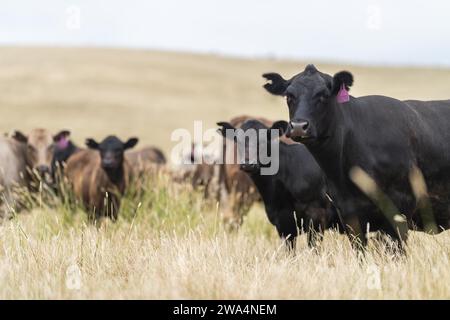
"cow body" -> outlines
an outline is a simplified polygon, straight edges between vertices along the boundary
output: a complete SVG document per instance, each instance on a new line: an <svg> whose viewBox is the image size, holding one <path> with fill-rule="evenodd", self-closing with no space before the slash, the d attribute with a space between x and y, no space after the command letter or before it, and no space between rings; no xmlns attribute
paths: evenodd
<svg viewBox="0 0 450 320"><path fill-rule="evenodd" d="M126 152L125 156L130 166L133 168L134 174L137 177L143 176L143 175L155 172L159 166L166 164L166 159L162 151L155 147L147 146L138 150L131 150Z"/></svg>
<svg viewBox="0 0 450 320"><path fill-rule="evenodd" d="M394 203L401 213L405 214L410 228L422 229L423 224L416 209L416 201L410 186L409 175L413 167L419 168L425 177L435 213L436 222L440 230L449 228L448 201L450 182L450 150L445 142L450 138L450 131L446 129L446 119L450 120L450 103L446 102L448 108L440 107L435 109L419 104L409 104L390 98L378 96L370 96L359 98L352 98L344 105L337 103L330 104L329 116L335 120L336 125L329 125L329 138L321 144L308 144L309 149L326 172L330 183L331 196L336 200L350 224L353 224L351 217L359 217L359 230L365 230L368 223L370 230L381 230L387 232L393 239L398 239L397 231L378 209L374 205L350 180L349 173L352 168L359 167L369 174L375 181L379 187ZM384 124L380 131L380 123Z"/></svg>
<svg viewBox="0 0 450 320"><path fill-rule="evenodd" d="M8 208L17 209L17 199L15 191L16 188L25 187L27 186L26 156L26 145L11 138L4 137L0 137L0 184L1 192L3 196L0 202L2 205L0 216L7 216L12 212Z"/></svg>
<svg viewBox="0 0 450 320"><path fill-rule="evenodd" d="M120 205L120 201L128 186L132 178L132 169L124 155L125 150L132 147L137 143L137 139L129 139L125 144L112 135L103 140L100 144L91 139L86 140L90 149L81 150L70 157L65 168L65 174L73 189L75 197L82 202L84 207L87 211L91 221L95 221L106 216L116 221Z"/></svg>

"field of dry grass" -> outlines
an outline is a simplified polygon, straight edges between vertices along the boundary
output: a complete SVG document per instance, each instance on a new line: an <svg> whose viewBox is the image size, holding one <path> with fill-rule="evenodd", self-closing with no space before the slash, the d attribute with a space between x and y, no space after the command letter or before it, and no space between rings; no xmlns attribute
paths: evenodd
<svg viewBox="0 0 450 320"><path fill-rule="evenodd" d="M223 229L214 203L209 203L186 186L175 186L162 177L148 182L144 196L125 198L119 221L115 223L104 223L100 229L87 224L85 214L55 200L48 204L38 201L33 208L0 226L0 299L23 298L110 298L279 299L379 299L392 298L397 299L450 298L450 232L434 236L413 232L405 257L391 257L374 239L363 261L357 258L346 238L330 231L318 252L307 248L305 235L300 238L295 256L287 254L260 206L253 207L240 232L229 234ZM285 119L287 109L282 101L265 93L261 87L264 82L260 75L268 71L277 71L289 76L301 70L306 63L296 61L248 60L175 53L95 49L0 48L0 129L6 132L18 128L25 131L34 127L46 127L53 131L69 128L78 144L89 136L100 138L113 132L122 137L139 136L145 144L159 145L167 152L171 150L170 134L176 127L192 128L192 120L204 120L206 126L213 126L216 121L244 113L275 119ZM355 76L353 95L384 94L403 99L409 98L430 99L449 98L450 70L398 68L377 68L329 65L317 63L317 68L330 73L343 69L351 70Z"/></svg>

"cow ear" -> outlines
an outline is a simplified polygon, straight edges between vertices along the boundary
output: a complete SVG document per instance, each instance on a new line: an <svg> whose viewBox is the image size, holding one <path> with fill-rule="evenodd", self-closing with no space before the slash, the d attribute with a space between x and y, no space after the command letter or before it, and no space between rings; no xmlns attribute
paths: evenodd
<svg viewBox="0 0 450 320"><path fill-rule="evenodd" d="M134 137L129 139L127 140L129 141L125 142L124 147L125 151L126 149L130 149L132 148L138 143L139 139Z"/></svg>
<svg viewBox="0 0 450 320"><path fill-rule="evenodd" d="M53 138L54 142L58 142L62 139L64 138L68 138L70 135L70 131L66 130L61 130L61 131L54 135Z"/></svg>
<svg viewBox="0 0 450 320"><path fill-rule="evenodd" d="M346 71L340 71L333 76L332 93L334 95L336 95L339 91L341 89L342 85L344 85L346 90L349 91L349 89L353 84L353 80L354 82L353 76L350 72Z"/></svg>
<svg viewBox="0 0 450 320"><path fill-rule="evenodd" d="M283 120L279 120L279 121L274 122L270 129L271 130L277 130L279 131L278 136L280 137L284 135L287 131L289 126L289 123L288 122Z"/></svg>
<svg viewBox="0 0 450 320"><path fill-rule="evenodd" d="M88 138L85 143L87 147L94 150L98 150L99 146L99 145L94 139L90 138Z"/></svg>
<svg viewBox="0 0 450 320"><path fill-rule="evenodd" d="M23 143L27 143L28 141L28 137L21 132L19 131L14 131L11 136L11 138L12 138L19 142Z"/></svg>
<svg viewBox="0 0 450 320"><path fill-rule="evenodd" d="M276 73L266 73L262 75L262 76L269 81L268 83L264 84L264 88L270 93L274 95L278 95L283 96L285 95L286 90L290 83L290 80L285 80L280 74Z"/></svg>
<svg viewBox="0 0 450 320"><path fill-rule="evenodd" d="M235 126L234 128L229 122L218 122L216 123L220 128L217 129L217 132L223 136L225 138L227 138L226 131L227 129L231 130L235 130Z"/></svg>

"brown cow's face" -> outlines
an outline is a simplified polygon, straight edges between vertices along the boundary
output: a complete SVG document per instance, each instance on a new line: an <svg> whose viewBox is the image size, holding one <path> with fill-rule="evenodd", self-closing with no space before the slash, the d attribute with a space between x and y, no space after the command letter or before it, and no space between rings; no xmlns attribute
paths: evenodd
<svg viewBox="0 0 450 320"><path fill-rule="evenodd" d="M17 130L12 137L23 143L26 143L26 161L29 169L38 174L41 179L46 180L50 179L49 175L54 149L54 140L52 135L46 129L34 129L26 136Z"/></svg>

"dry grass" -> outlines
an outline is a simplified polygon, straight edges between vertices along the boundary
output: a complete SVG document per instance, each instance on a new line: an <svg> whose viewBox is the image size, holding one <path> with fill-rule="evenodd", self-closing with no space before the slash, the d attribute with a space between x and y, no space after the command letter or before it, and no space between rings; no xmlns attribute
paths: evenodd
<svg viewBox="0 0 450 320"><path fill-rule="evenodd" d="M136 214L133 198L126 199L121 219L117 224L106 222L99 228L87 224L84 212L69 212L61 204L53 208L39 207L0 226L0 299L23 298L92 298L96 299L159 298L232 299L319 299L402 298L407 299L450 298L449 268L450 238L448 234L433 236L414 233L410 239L406 257L390 256L377 241L373 239L364 260L359 259L345 237L334 232L328 232L319 252L309 249L304 235L300 238L296 255L289 255L258 207L247 217L243 229L232 235L224 231L212 203L205 203L200 193L194 193L187 187L176 187L164 182L150 185ZM79 272L79 278L74 278L73 268Z"/></svg>
<svg viewBox="0 0 450 320"><path fill-rule="evenodd" d="M308 249L305 235L300 239L295 257L287 254L260 206L254 207L238 233L228 234L223 229L213 203L208 203L197 193L184 186L175 186L163 180L149 183L144 195L138 198L127 196L118 223L106 223L99 229L87 224L85 214L58 202L48 207L39 203L30 211L0 225L0 299L23 298L164 298L283 299L450 298L450 236L448 232L435 236L413 232L405 257L392 257L373 240L365 257L360 261L345 237L329 231L319 252ZM0 127L5 131L15 128L26 130L40 125L56 131L62 127L72 129L74 137L79 143L87 136L101 137L113 131L122 136L138 135L146 142L162 146L166 151L170 150L169 136L172 129L178 127L191 127L193 119L204 119L207 125L241 113L257 114L272 118L286 118L286 109L281 100L271 97L260 88L263 83L260 74L274 69L290 76L303 67L304 63L263 60L251 61L184 54L112 50L4 48L0 51L0 109L3 115L0 119ZM342 66L354 72L356 80L353 94L381 93L401 98L447 98L450 70L365 68ZM320 68L330 72L340 69L336 66L317 64ZM80 271L80 289L72 280Z"/></svg>

